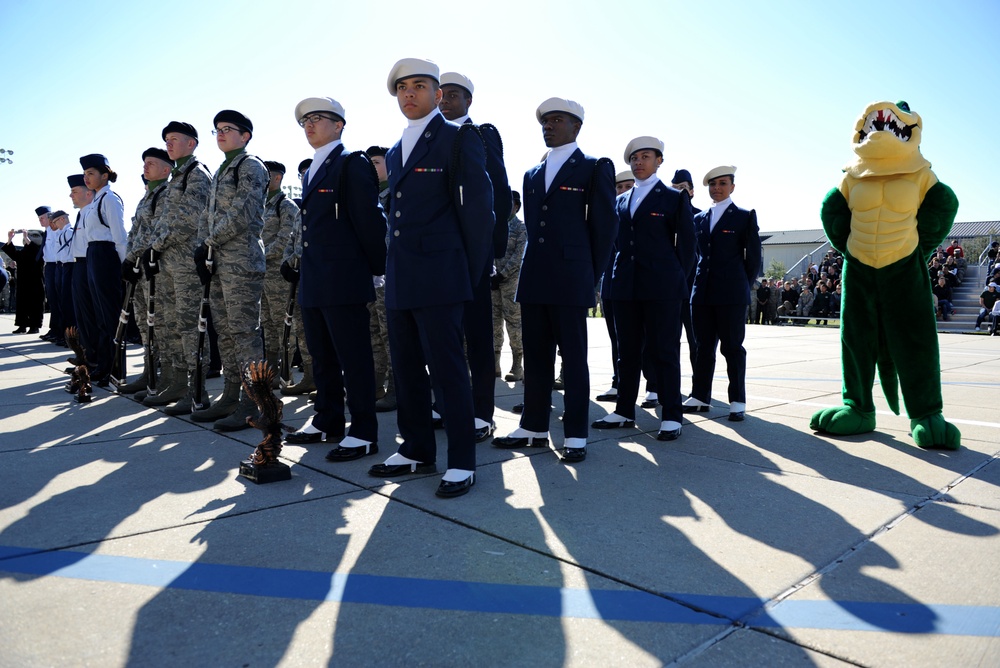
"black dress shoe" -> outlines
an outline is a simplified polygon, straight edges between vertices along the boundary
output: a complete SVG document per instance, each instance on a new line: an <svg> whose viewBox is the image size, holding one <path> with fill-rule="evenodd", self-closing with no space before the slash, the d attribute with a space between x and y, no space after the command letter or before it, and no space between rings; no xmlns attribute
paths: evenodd
<svg viewBox="0 0 1000 668"><path fill-rule="evenodd" d="M491 422L490 424L486 426L475 430L475 442L479 443L485 440L490 437L493 433L496 427L495 422Z"/></svg>
<svg viewBox="0 0 1000 668"><path fill-rule="evenodd" d="M221 370L209 369L206 373L206 378L209 379L213 378L217 378L221 376Z"/></svg>
<svg viewBox="0 0 1000 668"><path fill-rule="evenodd" d="M616 403L618 398L617 393L612 393L608 392L597 396L595 401L603 402Z"/></svg>
<svg viewBox="0 0 1000 668"><path fill-rule="evenodd" d="M710 406L706 405L702 406L697 406L681 405L682 413L688 414L691 413L705 413L709 412Z"/></svg>
<svg viewBox="0 0 1000 668"><path fill-rule="evenodd" d="M432 463L428 464L417 462L411 464L400 464L394 465L380 464L372 466L367 473L373 477L388 478L411 474L415 474L432 473L436 472L436 466Z"/></svg>
<svg viewBox="0 0 1000 668"><path fill-rule="evenodd" d="M591 423L591 427L595 429L607 429L630 428L635 427L635 420L627 420L619 422L614 422L608 421L601 419L603 420L597 420Z"/></svg>
<svg viewBox="0 0 1000 668"><path fill-rule="evenodd" d="M319 430L306 432L304 429L286 435L284 439L284 444L307 444L323 442L327 441L330 436Z"/></svg>
<svg viewBox="0 0 1000 668"><path fill-rule="evenodd" d="M38 327L30 327L28 331L29 334L36 334L40 331Z"/></svg>
<svg viewBox="0 0 1000 668"><path fill-rule="evenodd" d="M505 449L513 449L527 447L548 447L548 439L537 437L508 437L495 437L492 442L494 447Z"/></svg>
<svg viewBox="0 0 1000 668"><path fill-rule="evenodd" d="M735 422L740 422L744 421L745 417L744 411L737 411L735 412L730 412L728 416L728 421Z"/></svg>
<svg viewBox="0 0 1000 668"><path fill-rule="evenodd" d="M654 408L660 405L658 400L645 400L640 403L641 408Z"/></svg>
<svg viewBox="0 0 1000 668"><path fill-rule="evenodd" d="M75 356L69 358L67 358L67 362L75 366L76 366L82 363L79 357Z"/></svg>
<svg viewBox="0 0 1000 668"><path fill-rule="evenodd" d="M443 417L433 418L431 422L432 428L436 430L444 428L444 424Z"/></svg>
<svg viewBox="0 0 1000 668"><path fill-rule="evenodd" d="M553 383L553 390L564 390L565 388L563 379L561 375L555 379Z"/></svg>
<svg viewBox="0 0 1000 668"><path fill-rule="evenodd" d="M450 498L460 496L466 494L475 482L475 473L462 481L454 482L450 482L442 480L436 492L437 497Z"/></svg>
<svg viewBox="0 0 1000 668"><path fill-rule="evenodd" d="M352 461L369 455L378 454L378 448L377 443L372 443L367 445L358 447L338 447L333 449L326 455L325 460L333 462L341 462Z"/></svg>
<svg viewBox="0 0 1000 668"><path fill-rule="evenodd" d="M12 331L13 334L23 334L27 331L25 327L21 326Z"/></svg>
<svg viewBox="0 0 1000 668"><path fill-rule="evenodd" d="M681 434L681 427L673 430L660 430L655 438L659 441L672 441L677 439Z"/></svg>
<svg viewBox="0 0 1000 668"><path fill-rule="evenodd" d="M50 331L46 333L39 336L40 339L46 341L50 341L54 336L54 334Z"/></svg>
<svg viewBox="0 0 1000 668"><path fill-rule="evenodd" d="M106 376L101 378L94 383L97 387L104 388L108 388L110 385L110 376Z"/></svg>
<svg viewBox="0 0 1000 668"><path fill-rule="evenodd" d="M586 458L586 447L581 447L579 448L565 448L560 458L561 461L567 463L576 463L584 461Z"/></svg>
<svg viewBox="0 0 1000 668"><path fill-rule="evenodd" d="M511 410L514 414L519 414L523 413L524 406L523 402L514 405Z"/></svg>

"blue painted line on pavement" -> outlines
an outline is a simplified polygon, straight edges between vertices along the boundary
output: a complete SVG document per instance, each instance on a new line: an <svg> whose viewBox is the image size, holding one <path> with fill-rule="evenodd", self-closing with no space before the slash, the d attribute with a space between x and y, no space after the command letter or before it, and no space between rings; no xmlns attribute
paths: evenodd
<svg viewBox="0 0 1000 668"><path fill-rule="evenodd" d="M727 619L701 613L656 595L636 590L602 590L440 580L186 562L63 551L41 551L0 545L0 573L54 577L159 587L170 589L313 601L330 601L426 609L677 624L729 625L728 619L739 619L765 604L758 598L681 594L666 595L715 612ZM878 602L786 600L746 621L750 626L926 634L1000 637L1000 607L951 605L895 604Z"/></svg>

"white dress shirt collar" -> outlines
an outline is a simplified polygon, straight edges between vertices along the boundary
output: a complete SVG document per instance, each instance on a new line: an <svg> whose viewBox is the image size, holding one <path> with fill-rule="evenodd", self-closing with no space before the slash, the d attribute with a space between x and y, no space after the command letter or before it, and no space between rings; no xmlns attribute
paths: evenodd
<svg viewBox="0 0 1000 668"><path fill-rule="evenodd" d="M544 164L545 190L548 191L557 173L575 151L578 147L576 142L572 142L564 145L552 148L546 157Z"/></svg>

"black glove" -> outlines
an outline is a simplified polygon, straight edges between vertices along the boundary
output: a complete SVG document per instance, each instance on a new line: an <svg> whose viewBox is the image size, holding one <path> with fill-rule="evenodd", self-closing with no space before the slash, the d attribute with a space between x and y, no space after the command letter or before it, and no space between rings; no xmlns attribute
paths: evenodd
<svg viewBox="0 0 1000 668"><path fill-rule="evenodd" d="M287 260L282 262L280 269L281 276L288 282L294 284L298 283L299 279L299 270L292 267Z"/></svg>
<svg viewBox="0 0 1000 668"><path fill-rule="evenodd" d="M159 273L159 255L154 249L150 248L143 253L140 259L147 280L152 280L153 276Z"/></svg>
<svg viewBox="0 0 1000 668"><path fill-rule="evenodd" d="M142 273L138 266L138 263L135 263L125 260L122 264L121 270L122 278L126 281L133 284L137 283Z"/></svg>
<svg viewBox="0 0 1000 668"><path fill-rule="evenodd" d="M500 290L501 285L505 279L504 275L499 272L490 277L491 285L491 290Z"/></svg>
<svg viewBox="0 0 1000 668"><path fill-rule="evenodd" d="M204 243L195 250L194 255L195 267L202 285L208 285L211 280L211 276L215 273L215 267L214 260L210 265L208 260L209 246Z"/></svg>

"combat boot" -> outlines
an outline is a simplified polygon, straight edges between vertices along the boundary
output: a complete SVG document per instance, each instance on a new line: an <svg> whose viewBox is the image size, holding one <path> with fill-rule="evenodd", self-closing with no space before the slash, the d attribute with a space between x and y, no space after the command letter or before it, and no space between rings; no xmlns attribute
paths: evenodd
<svg viewBox="0 0 1000 668"><path fill-rule="evenodd" d="M163 379L163 385L156 394L148 394L142 401L143 405L153 407L165 406L182 398L187 392L187 376L186 371L168 366L164 368Z"/></svg>
<svg viewBox="0 0 1000 668"><path fill-rule="evenodd" d="M304 371L302 379L297 383L285 387L281 389L282 396L296 396L306 394L316 390L316 386L314 382L311 366L307 365Z"/></svg>
<svg viewBox="0 0 1000 668"><path fill-rule="evenodd" d="M119 394L125 395L128 394L134 394L142 390L146 390L148 386L148 370L144 365L143 373L136 380L121 386L118 390Z"/></svg>
<svg viewBox="0 0 1000 668"><path fill-rule="evenodd" d="M191 415L192 420L198 422L212 422L228 416L236 410L240 399L240 384L226 379L222 396L213 404L206 409L194 411Z"/></svg>
<svg viewBox="0 0 1000 668"><path fill-rule="evenodd" d="M236 410L226 417L215 421L213 429L220 431L236 431L249 428L250 426L247 422L247 418L256 418L258 415L258 409L256 404L245 391L241 393Z"/></svg>
<svg viewBox="0 0 1000 668"><path fill-rule="evenodd" d="M505 375L505 380L509 382L514 382L523 380L523 365L522 367L523 353L520 351L513 351L513 360L512 367L509 373Z"/></svg>
<svg viewBox="0 0 1000 668"><path fill-rule="evenodd" d="M200 380L202 400L200 404L195 405L195 389L192 385L189 389L187 395L175 403L164 408L164 413L174 416L187 415L196 410L203 410L209 408L212 403L205 387L204 369L203 375ZM193 370L190 374L193 384L194 374Z"/></svg>

